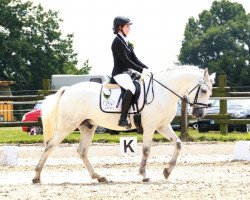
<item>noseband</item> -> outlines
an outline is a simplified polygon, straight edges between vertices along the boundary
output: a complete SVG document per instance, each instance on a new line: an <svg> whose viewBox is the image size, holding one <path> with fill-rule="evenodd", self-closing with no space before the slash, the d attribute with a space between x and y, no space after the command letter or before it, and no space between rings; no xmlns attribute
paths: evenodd
<svg viewBox="0 0 250 200"><path fill-rule="evenodd" d="M198 109L205 108L207 108L211 107L211 103L207 104L201 103L198 102L198 97L201 87L202 84L206 84L209 90L211 90L204 80L200 80L199 83L187 94L189 95L197 88L198 88L196 92L195 97L193 103L190 102L188 96L185 96L183 97L179 95L175 92L157 80L153 78L153 74L151 73L150 79L146 93L145 103L148 105L149 104L153 101L154 97L153 81L157 82L160 85L174 94L187 103L192 107ZM147 102L147 97L149 92L150 86L152 83L152 92L153 96L151 101L149 102Z"/></svg>

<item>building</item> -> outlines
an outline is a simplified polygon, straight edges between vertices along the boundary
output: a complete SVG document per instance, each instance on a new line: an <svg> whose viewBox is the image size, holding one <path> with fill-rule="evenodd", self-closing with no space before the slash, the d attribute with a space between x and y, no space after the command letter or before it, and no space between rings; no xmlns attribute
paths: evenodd
<svg viewBox="0 0 250 200"><path fill-rule="evenodd" d="M72 75L64 74L62 75L52 75L51 80L51 89L54 90L59 90L61 87L66 86L70 86L77 83L84 82L96 82L98 83L109 82L110 78L106 75Z"/></svg>

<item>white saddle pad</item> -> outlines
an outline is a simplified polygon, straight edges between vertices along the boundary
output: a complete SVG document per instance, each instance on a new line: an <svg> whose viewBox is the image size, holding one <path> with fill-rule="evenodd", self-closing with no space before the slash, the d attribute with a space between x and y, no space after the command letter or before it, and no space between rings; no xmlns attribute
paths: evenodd
<svg viewBox="0 0 250 200"><path fill-rule="evenodd" d="M112 113L121 113L121 111L122 99L119 100L121 93L121 88L119 87L110 89L103 86L102 86L101 90L100 99L100 107L103 112ZM142 110L144 106L145 94L145 87L143 83L141 83L140 86L141 88L141 92L138 101L138 108L140 112ZM134 105L134 109L132 105L130 109L128 114L132 114L137 112L136 105Z"/></svg>

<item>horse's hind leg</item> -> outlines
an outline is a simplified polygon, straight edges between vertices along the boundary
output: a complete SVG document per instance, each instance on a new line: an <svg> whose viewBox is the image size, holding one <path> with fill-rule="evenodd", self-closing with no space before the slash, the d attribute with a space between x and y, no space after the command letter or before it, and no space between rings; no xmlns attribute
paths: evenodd
<svg viewBox="0 0 250 200"><path fill-rule="evenodd" d="M94 169L88 159L88 150L93 138L96 128L96 126L90 127L89 127L83 123L82 125L78 127L81 133L81 136L79 145L77 151L78 152L86 167L92 179L97 179L99 183L100 182L107 182L107 180L106 178L101 176L96 173L95 173Z"/></svg>
<svg viewBox="0 0 250 200"><path fill-rule="evenodd" d="M171 159L170 159L168 168L165 168L163 173L165 178L167 179L171 173L176 164L179 153L181 149L181 141L177 136L173 130L170 124L164 126L157 130L160 133L165 137L173 142L174 142L175 146L174 152Z"/></svg>
<svg viewBox="0 0 250 200"><path fill-rule="evenodd" d="M56 131L51 139L47 142L44 152L39 161L39 162L36 167L35 170L36 173L34 178L32 180L33 183L40 183L40 175L43 167L48 157L53 150L61 143L68 133L69 132L62 132Z"/></svg>

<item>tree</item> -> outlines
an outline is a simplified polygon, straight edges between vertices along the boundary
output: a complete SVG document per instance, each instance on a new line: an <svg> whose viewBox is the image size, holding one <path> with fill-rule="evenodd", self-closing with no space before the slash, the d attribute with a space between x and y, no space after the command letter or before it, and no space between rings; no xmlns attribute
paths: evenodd
<svg viewBox="0 0 250 200"><path fill-rule="evenodd" d="M222 0L220 1L214 1L210 9L211 10L205 10L199 14L199 19L196 20L194 17L189 18L188 22L185 28L184 39L182 42L182 46L178 58L181 64L191 64L199 66L203 68L208 67L210 71L214 71L218 74L226 74L230 86L250 85L250 65L249 67L250 59L250 27L249 23L250 19L250 14L246 14L246 12L242 5L238 3L233 3L227 0Z"/></svg>
<svg viewBox="0 0 250 200"><path fill-rule="evenodd" d="M71 65L66 66L65 69L66 74L76 74L74 75L88 74L92 67L91 65L90 67L89 60L88 58L83 64L83 66L79 69L78 70L75 66Z"/></svg>
<svg viewBox="0 0 250 200"><path fill-rule="evenodd" d="M80 73L83 69L78 70L76 67L78 61L76 57L78 55L72 50L73 34L68 34L63 39L59 24L63 21L58 18L58 13L51 10L45 12L41 5L35 6L29 1L24 3L19 0L0 0L0 80L12 80L17 82L15 89L42 89L42 80L50 78L52 74L64 74L70 71L69 69L75 73ZM86 68L85 73L89 72L90 68Z"/></svg>

